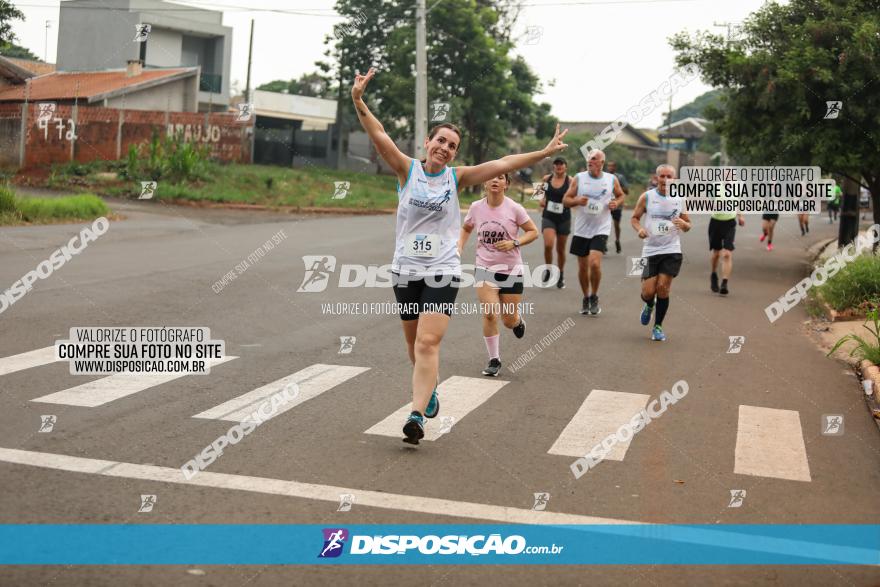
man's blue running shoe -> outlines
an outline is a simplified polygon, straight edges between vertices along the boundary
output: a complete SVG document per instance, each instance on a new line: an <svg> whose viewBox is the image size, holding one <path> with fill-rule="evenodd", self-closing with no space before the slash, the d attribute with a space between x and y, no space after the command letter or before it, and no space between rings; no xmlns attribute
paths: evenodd
<svg viewBox="0 0 880 587"><path fill-rule="evenodd" d="M652 333L652 341L666 341L667 338L663 331L662 326L654 325Z"/></svg>
<svg viewBox="0 0 880 587"><path fill-rule="evenodd" d="M653 306L649 306L645 303L641 312L640 319L642 325L648 325L650 321L653 310Z"/></svg>
<svg viewBox="0 0 880 587"><path fill-rule="evenodd" d="M419 440L424 437L424 417L418 412L413 410L403 427L403 432L405 436L402 440L407 443L415 445L419 445Z"/></svg>
<svg viewBox="0 0 880 587"><path fill-rule="evenodd" d="M437 391L437 387L435 384L431 397L425 410L425 417L430 418L434 418L438 415L440 406L439 397Z"/></svg>

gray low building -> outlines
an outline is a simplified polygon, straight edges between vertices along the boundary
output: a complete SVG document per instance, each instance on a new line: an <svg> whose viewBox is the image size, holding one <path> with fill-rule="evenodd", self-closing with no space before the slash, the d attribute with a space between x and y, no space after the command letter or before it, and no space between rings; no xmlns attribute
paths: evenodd
<svg viewBox="0 0 880 587"><path fill-rule="evenodd" d="M155 0L68 0L61 2L58 36L58 72L67 72L124 69L130 61L141 61L145 69L158 68L199 67L198 111L226 111L229 105L232 38L232 28L222 25L222 12L197 8ZM144 41L136 41L138 25L149 24L151 28Z"/></svg>

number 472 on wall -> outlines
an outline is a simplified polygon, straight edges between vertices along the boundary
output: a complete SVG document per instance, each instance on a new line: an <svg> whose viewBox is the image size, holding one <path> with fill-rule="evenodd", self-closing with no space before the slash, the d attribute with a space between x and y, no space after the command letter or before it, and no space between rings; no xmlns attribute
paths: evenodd
<svg viewBox="0 0 880 587"><path fill-rule="evenodd" d="M64 119L60 118L52 118L51 122L56 123L55 126L58 131L58 139L61 140L62 138L69 141L77 139L75 122L71 119L67 119L66 124ZM44 131L44 140L48 140L48 131L50 119L46 118L41 118L38 123L38 127Z"/></svg>

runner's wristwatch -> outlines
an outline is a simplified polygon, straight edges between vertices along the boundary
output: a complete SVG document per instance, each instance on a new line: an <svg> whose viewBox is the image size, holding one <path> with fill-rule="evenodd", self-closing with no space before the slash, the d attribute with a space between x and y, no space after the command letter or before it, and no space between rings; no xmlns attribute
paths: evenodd
<svg viewBox="0 0 880 587"><path fill-rule="evenodd" d="M513 242L514 246L518 248L522 245L518 239L514 239Z"/></svg>

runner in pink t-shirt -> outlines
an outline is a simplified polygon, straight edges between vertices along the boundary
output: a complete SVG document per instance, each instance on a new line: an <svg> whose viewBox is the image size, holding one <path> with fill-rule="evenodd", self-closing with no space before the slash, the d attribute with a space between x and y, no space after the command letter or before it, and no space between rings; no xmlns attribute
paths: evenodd
<svg viewBox="0 0 880 587"><path fill-rule="evenodd" d="M537 239L539 231L522 205L505 196L504 192L511 180L505 173L483 184L486 197L472 204L464 221L458 245L459 255L473 230L477 231L476 271L475 278L483 313L483 333L490 362L482 374L496 377L501 368L500 353L500 336L498 326L498 314L507 328L511 328L518 339L524 336L526 324L519 314L518 307L523 294L522 261L520 247ZM521 238L517 238L520 228L525 231Z"/></svg>

